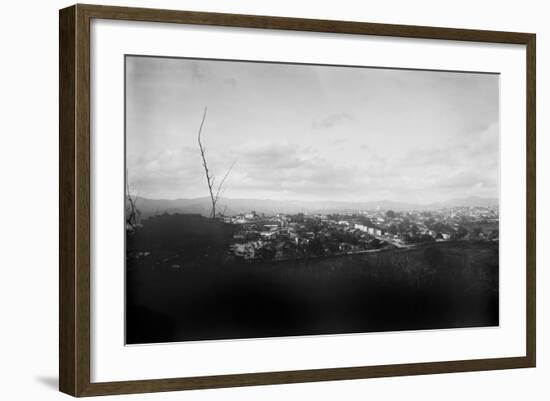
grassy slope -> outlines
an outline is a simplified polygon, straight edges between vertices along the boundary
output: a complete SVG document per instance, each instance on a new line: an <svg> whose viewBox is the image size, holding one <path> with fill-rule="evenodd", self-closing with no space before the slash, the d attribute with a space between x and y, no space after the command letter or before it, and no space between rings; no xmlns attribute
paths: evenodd
<svg viewBox="0 0 550 401"><path fill-rule="evenodd" d="M200 218L183 217L173 218L166 217L166 221L144 227L143 238L129 238L129 249L133 252L140 250L152 251L152 257L128 260L127 279L127 342L134 343L230 338L240 338L398 330L485 326L498 324L498 244L469 242L439 243L423 248L383 252L374 254L285 262L268 262L260 264L222 264L224 254L221 250L231 236L231 227L217 223L206 223ZM176 261L181 268L169 268Z"/></svg>

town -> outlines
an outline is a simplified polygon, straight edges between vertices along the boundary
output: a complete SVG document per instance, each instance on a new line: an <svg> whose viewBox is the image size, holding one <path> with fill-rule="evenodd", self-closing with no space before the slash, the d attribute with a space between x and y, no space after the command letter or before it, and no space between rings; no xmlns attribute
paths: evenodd
<svg viewBox="0 0 550 401"><path fill-rule="evenodd" d="M499 237L499 222L498 205L488 207L456 207L433 210L396 211L376 209L351 213L313 214L304 213L267 215L253 211L224 218L224 222L237 226L229 249L230 257L240 260L253 261L273 260L278 261L374 252L402 248L413 248L435 242L466 240L497 242Z"/></svg>

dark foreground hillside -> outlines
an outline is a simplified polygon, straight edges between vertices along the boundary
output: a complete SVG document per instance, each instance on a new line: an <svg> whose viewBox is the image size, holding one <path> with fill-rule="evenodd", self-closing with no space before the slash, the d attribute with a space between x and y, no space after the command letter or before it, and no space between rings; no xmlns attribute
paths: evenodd
<svg viewBox="0 0 550 401"><path fill-rule="evenodd" d="M156 342L350 333L384 331L493 326L499 324L498 297L498 243L465 241L441 242L406 250L390 250L367 254L293 261L252 263L228 260L226 251L233 233L233 226L190 215L166 215L145 221L142 228L127 236L127 289L126 339L129 344Z"/></svg>

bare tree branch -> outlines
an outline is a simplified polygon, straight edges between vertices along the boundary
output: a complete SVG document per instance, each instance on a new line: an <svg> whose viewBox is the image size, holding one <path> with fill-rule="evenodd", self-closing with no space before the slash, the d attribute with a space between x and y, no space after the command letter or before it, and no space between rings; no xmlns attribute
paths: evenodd
<svg viewBox="0 0 550 401"><path fill-rule="evenodd" d="M206 118L207 112L207 107L205 107L201 123L199 128L198 135L198 142L204 169L212 205L211 213L211 217L215 219L215 207L216 201L213 190L213 183L214 177L211 177L209 171L205 153L206 151L202 144L201 140L201 136L204 123Z"/></svg>
<svg viewBox="0 0 550 401"><path fill-rule="evenodd" d="M231 165L227 171L219 185L218 185L215 196L216 200L216 202L221 194L221 192L222 188L227 178L231 172L236 162L236 159Z"/></svg>
<svg viewBox="0 0 550 401"><path fill-rule="evenodd" d="M137 194L133 199L130 191L130 187L128 177L128 169L126 169L126 192L129 204L130 204L130 210L126 220L129 225L134 228L138 225L141 218L141 212L136 205L138 198Z"/></svg>
<svg viewBox="0 0 550 401"><path fill-rule="evenodd" d="M202 164L204 169L210 197L211 203L211 212L210 217L214 219L216 216L216 205L221 194L223 189L223 186L233 167L236 161L232 164L216 188L215 183L216 177L210 173L206 157L206 150L202 143L201 139L202 131L206 117L207 113L207 107L205 107L198 133L198 142L202 160Z"/></svg>

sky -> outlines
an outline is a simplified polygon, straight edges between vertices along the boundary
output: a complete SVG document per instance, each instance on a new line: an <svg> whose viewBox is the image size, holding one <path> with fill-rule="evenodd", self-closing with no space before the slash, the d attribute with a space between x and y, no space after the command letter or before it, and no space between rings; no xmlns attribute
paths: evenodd
<svg viewBox="0 0 550 401"><path fill-rule="evenodd" d="M234 165L224 185L223 197L249 199L345 201L362 202L386 200L424 204L472 196L499 198L499 75L493 74L254 62L126 56L126 162L131 192L140 196L157 199L195 198L209 196L197 140L198 131L205 107L207 112L202 134L209 169L219 182L229 168Z"/></svg>

